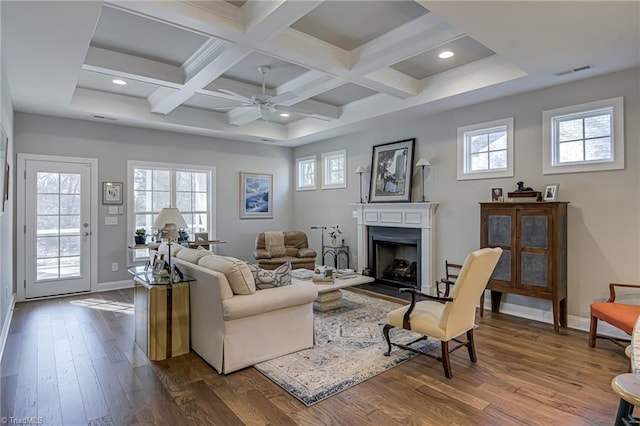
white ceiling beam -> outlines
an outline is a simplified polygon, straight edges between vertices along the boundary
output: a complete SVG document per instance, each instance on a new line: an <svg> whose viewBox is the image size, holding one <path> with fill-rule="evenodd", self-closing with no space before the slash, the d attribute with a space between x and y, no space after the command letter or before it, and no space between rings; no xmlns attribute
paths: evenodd
<svg viewBox="0 0 640 426"><path fill-rule="evenodd" d="M301 100L310 98L341 86L347 83L344 79L338 78L322 72L314 70L311 70L277 87L276 92L279 96L289 93L294 95L297 100L292 103L300 102Z"/></svg>
<svg viewBox="0 0 640 426"><path fill-rule="evenodd" d="M167 86L177 88L181 87L184 81L184 76L183 71L179 67L155 61L102 48L94 47L89 47L85 61L81 69L131 79L142 82Z"/></svg>

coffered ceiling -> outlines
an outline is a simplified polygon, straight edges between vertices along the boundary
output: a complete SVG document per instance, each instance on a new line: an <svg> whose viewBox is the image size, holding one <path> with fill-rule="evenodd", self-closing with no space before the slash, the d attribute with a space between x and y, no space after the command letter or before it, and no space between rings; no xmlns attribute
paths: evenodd
<svg viewBox="0 0 640 426"><path fill-rule="evenodd" d="M294 146L360 130L408 117L416 117L491 99L623 69L640 66L640 2L622 2L348 1L290 0L268 1L1 1L0 8L2 23L2 59L16 110L219 137L226 139ZM449 59L439 59L438 55L447 49L455 54ZM128 84L114 85L115 78Z"/></svg>

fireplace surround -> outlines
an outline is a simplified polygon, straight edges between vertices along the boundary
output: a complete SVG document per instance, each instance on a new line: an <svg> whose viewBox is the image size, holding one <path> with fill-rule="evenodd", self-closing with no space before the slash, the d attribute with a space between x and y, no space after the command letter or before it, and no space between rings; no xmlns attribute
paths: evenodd
<svg viewBox="0 0 640 426"><path fill-rule="evenodd" d="M370 269L373 274L379 273L373 269L375 261L369 254L377 252L370 244L382 239L383 244L400 245L416 245L416 259L403 259L409 262L408 268L410 269L412 260L416 262L416 285L421 291L429 292L434 280L434 245L435 213L439 203L424 202L426 203L382 203L354 204L353 216L357 222L357 246L356 269L360 273L365 269ZM402 265L397 266L402 270ZM405 257L404 253L399 257ZM397 281L402 283L402 279ZM410 258L410 254L406 255Z"/></svg>

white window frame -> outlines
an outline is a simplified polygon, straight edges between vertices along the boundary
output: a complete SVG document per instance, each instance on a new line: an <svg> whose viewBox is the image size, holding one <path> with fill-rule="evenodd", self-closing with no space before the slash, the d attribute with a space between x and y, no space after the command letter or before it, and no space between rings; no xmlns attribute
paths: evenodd
<svg viewBox="0 0 640 426"><path fill-rule="evenodd" d="M324 153L323 153L321 158L323 170L322 181L322 189L330 189L347 188L347 153L346 149ZM338 158L342 156L344 167L344 174L343 172L344 179L340 182L330 182L329 163L333 158Z"/></svg>
<svg viewBox="0 0 640 426"><path fill-rule="evenodd" d="M544 111L542 115L542 130L543 174L554 174L624 169L624 116L623 97L617 97ZM612 108L612 117L611 124L612 152L613 160L584 161L565 164L558 164L555 157L557 150L555 119L570 115L574 115L578 118L590 115L593 111Z"/></svg>
<svg viewBox="0 0 640 426"><path fill-rule="evenodd" d="M502 119L465 126L458 127L457 132L457 160L458 164L457 171L457 180L467 180L514 177L514 118L511 117ZM467 136L469 133L488 132L499 127L506 127L507 145L506 152L507 164L505 169L480 171L471 171L469 167L470 159L469 145Z"/></svg>
<svg viewBox="0 0 640 426"><path fill-rule="evenodd" d="M298 191L317 190L317 162L317 155L313 155L304 157L296 158L296 190ZM311 161L313 164L313 173L312 178L313 182L311 185L303 186L300 178L302 171L301 169L303 164L310 163Z"/></svg>
<svg viewBox="0 0 640 426"><path fill-rule="evenodd" d="M127 198L127 229L128 241L132 239L136 228L134 208L134 170L138 168L159 169L171 170L173 176L176 170L181 171L206 172L210 174L210 179L209 183L210 193L208 210L209 222L207 227L210 240L216 238L216 168L209 166L180 164L174 163L147 162L131 160L127 160L127 186L126 190ZM130 250L129 267L136 262L145 261L148 257L148 250ZM172 200L172 205L175 205L176 187L175 179L172 179L170 186L170 196Z"/></svg>

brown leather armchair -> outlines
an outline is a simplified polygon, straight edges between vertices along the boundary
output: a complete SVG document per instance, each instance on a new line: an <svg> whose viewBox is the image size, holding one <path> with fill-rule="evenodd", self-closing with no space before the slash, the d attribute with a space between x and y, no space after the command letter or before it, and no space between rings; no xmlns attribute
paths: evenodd
<svg viewBox="0 0 640 426"><path fill-rule="evenodd" d="M313 270L315 267L316 251L308 247L308 242L307 235L301 231L285 231L283 232L272 232L260 233L256 239L254 257L257 261L259 266L264 269L272 270L287 262L291 262L292 269L297 269L301 268Z"/></svg>

